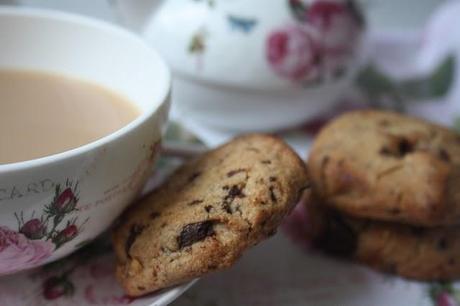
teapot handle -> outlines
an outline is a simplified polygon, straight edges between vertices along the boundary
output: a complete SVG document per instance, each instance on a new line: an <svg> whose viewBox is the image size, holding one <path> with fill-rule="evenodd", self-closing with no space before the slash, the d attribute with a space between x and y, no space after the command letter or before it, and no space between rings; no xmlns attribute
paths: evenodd
<svg viewBox="0 0 460 306"><path fill-rule="evenodd" d="M155 12L161 5L163 1L161 0L108 0L110 5L113 7L115 11L120 23L137 32L139 32L143 29Z"/></svg>

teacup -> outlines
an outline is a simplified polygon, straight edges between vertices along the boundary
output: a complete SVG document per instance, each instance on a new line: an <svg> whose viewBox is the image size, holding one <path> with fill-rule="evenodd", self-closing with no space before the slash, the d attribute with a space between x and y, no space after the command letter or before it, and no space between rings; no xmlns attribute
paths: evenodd
<svg viewBox="0 0 460 306"><path fill-rule="evenodd" d="M0 165L0 276L42 265L65 256L91 240L108 228L113 221L136 196L150 174L158 153L169 109L171 76L168 68L160 56L135 35L113 25L83 17L53 11L15 8L0 8L0 42L2 49L0 56L0 69L28 69L59 73L90 81L108 88L132 101L141 111L141 115L132 122L119 130L96 141L65 152L29 161Z"/></svg>

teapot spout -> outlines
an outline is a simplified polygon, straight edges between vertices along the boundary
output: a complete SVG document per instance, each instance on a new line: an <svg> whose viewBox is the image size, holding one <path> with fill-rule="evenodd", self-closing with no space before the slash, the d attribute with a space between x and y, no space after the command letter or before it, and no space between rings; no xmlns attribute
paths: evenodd
<svg viewBox="0 0 460 306"><path fill-rule="evenodd" d="M125 25L135 31L142 31L144 26L162 4L164 0L116 0L112 2L114 2L115 8L120 18L121 23Z"/></svg>

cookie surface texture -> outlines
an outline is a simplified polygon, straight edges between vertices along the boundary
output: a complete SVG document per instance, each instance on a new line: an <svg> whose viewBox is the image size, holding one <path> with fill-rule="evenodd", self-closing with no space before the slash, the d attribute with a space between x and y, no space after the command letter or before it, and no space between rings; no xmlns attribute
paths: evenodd
<svg viewBox="0 0 460 306"><path fill-rule="evenodd" d="M374 111L355 111L338 117L321 131L312 147L308 162L308 166L313 186L321 201L349 215L377 220L384 220L422 226L438 226L459 224L460 218L460 135L445 128L417 119L390 112Z"/></svg>

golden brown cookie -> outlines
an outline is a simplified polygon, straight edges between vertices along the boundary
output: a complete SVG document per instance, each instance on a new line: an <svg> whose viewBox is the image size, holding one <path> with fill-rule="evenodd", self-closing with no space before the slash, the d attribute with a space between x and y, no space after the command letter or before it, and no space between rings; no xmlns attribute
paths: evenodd
<svg viewBox="0 0 460 306"><path fill-rule="evenodd" d="M274 234L283 217L291 210L309 183L304 162L281 140L271 136L254 134L239 137L183 166L152 194L131 208L121 216L121 223L114 229L113 242L117 259L117 277L128 295L137 296L199 277L207 273L229 267L236 261L247 248Z"/></svg>
<svg viewBox="0 0 460 306"><path fill-rule="evenodd" d="M390 112L376 111L356 111L342 115L326 126L319 134L313 145L308 162L308 166L313 186L323 202L347 214L358 217L399 222L423 226L433 226L458 224L460 220L460 142L460 136L451 130L417 119Z"/></svg>
<svg viewBox="0 0 460 306"><path fill-rule="evenodd" d="M312 211L310 206L309 212L314 224L314 244L319 248L331 254L341 257L349 258L381 271L398 275L408 278L427 281L438 280L450 280L460 278L460 227L456 226L452 227L424 228L392 223L347 217L329 209L323 210L317 208Z"/></svg>

